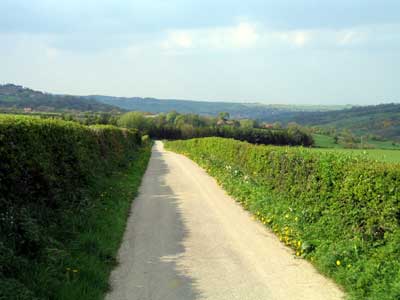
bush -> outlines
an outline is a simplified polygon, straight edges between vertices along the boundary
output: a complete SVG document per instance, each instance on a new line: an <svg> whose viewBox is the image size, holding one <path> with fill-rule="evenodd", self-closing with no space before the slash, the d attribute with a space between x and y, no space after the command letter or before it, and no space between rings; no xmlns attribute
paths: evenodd
<svg viewBox="0 0 400 300"><path fill-rule="evenodd" d="M0 283L8 283L3 286L20 290L28 280L23 274L35 269L35 265L42 263L49 259L62 259L62 250L53 255L49 255L60 248L60 241L74 235L76 229L69 219L72 214L83 214L94 204L87 196L87 189L98 174L109 174L126 165L141 142L141 138L137 131L121 129L111 126L98 126L88 127L71 122L30 117L0 115ZM51 286L53 282L47 282L42 284ZM26 288L24 294L29 295L30 291ZM41 274L36 274L39 281ZM54 280L58 279L55 273ZM3 291L1 286L0 297Z"/></svg>
<svg viewBox="0 0 400 300"><path fill-rule="evenodd" d="M185 141L167 142L167 148L187 155L208 169L237 200L246 208L250 210L265 224L271 227L285 244L295 249L296 254L312 261L319 270L335 279L338 283L344 286L354 299L400 299L400 170L399 165L378 162L331 152L322 153L302 148L259 146L227 139L215 138L205 138Z"/></svg>

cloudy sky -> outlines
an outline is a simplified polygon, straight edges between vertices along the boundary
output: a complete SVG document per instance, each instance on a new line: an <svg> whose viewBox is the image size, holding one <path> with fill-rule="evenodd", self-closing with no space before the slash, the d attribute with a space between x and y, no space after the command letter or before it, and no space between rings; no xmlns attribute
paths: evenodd
<svg viewBox="0 0 400 300"><path fill-rule="evenodd" d="M73 94L103 94L121 96L144 96L164 98L297 104L375 104L385 102L400 102L400 0L392 0L177 0L0 0L0 83L15 83L44 91Z"/></svg>

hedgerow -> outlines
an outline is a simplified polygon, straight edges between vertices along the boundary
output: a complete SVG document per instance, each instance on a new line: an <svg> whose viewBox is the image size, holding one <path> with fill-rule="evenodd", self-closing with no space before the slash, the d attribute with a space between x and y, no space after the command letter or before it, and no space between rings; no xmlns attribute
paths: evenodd
<svg viewBox="0 0 400 300"><path fill-rule="evenodd" d="M307 149L269 146L257 146L228 139L214 138L205 138L183 141L173 141L166 144L167 148L186 155L207 169L234 198L277 234L280 240L294 249L296 255L309 260L322 272L330 276L343 287L353 299L400 299L400 165L384 163L342 154L313 152Z"/></svg>
<svg viewBox="0 0 400 300"><path fill-rule="evenodd" d="M244 128L229 126L216 126L200 127L184 126L181 128L169 125L163 125L161 126L153 126L148 130L149 134L152 138L173 140L178 139L188 139L206 137L213 137L232 138L236 140L244 141L255 144L276 145L286 145L309 146L313 145L314 141L311 135L297 128L287 129L272 129L250 128Z"/></svg>
<svg viewBox="0 0 400 300"><path fill-rule="evenodd" d="M127 166L134 156L141 143L141 137L137 131L120 129L112 126L97 126L89 127L70 122L30 117L0 115L0 299L32 299L39 295L44 298L51 298L51 294L65 277L62 273L55 271L67 255L62 245L65 241L72 240L78 231L74 216L83 216L95 206L97 200L89 195L88 189L98 175L110 174ZM47 290L49 295L42 293Z"/></svg>

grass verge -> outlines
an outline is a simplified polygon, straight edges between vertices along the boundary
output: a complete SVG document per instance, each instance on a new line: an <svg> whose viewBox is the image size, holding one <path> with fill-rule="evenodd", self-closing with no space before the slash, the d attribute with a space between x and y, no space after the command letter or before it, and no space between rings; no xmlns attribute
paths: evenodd
<svg viewBox="0 0 400 300"><path fill-rule="evenodd" d="M108 281L111 270L116 266L116 255L121 243L132 201L136 195L143 175L146 169L150 155L150 144L139 150L137 157L127 169L116 173L110 177L101 176L91 188L90 196L101 199L96 206L92 208L88 216L78 217L74 222L79 230L76 240L71 240L68 246L71 254L69 258L65 260L62 269L65 279L55 294L55 298L68 300L77 299L85 300L103 299L105 294L109 289Z"/></svg>

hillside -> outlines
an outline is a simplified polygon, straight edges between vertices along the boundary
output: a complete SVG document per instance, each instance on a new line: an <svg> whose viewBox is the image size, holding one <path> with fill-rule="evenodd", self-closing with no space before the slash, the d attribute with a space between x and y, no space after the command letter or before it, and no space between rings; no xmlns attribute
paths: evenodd
<svg viewBox="0 0 400 300"><path fill-rule="evenodd" d="M335 128L339 130L345 129L349 129L358 135L367 134L367 133L377 135L389 139L400 140L400 104L383 104L371 106L316 106L294 105L268 105L253 103L215 102L180 100L167 100L151 98L125 98L93 95L88 97L107 104L114 105L127 110L136 110L154 113L167 112L174 110L180 113L194 113L202 115L215 115L222 111L227 112L234 118L246 118L255 119L269 123L278 122L285 124L293 122L308 126L329 127Z"/></svg>
<svg viewBox="0 0 400 300"><path fill-rule="evenodd" d="M94 100L81 97L65 95L56 95L37 91L17 85L11 84L6 84L4 85L0 85L0 108L11 110L14 109L29 109L40 111L102 111L121 110L120 108Z"/></svg>
<svg viewBox="0 0 400 300"><path fill-rule="evenodd" d="M155 113L169 112L174 110L180 113L194 113L202 115L209 115L214 116L221 112L228 112L234 118L248 118L268 121L271 120L277 120L290 118L293 113L316 111L328 111L345 108L349 106L322 106L292 105L269 105L257 103L243 103L227 102L182 100L168 99L145 98L135 97L129 98L105 96L95 95L87 96L88 99L94 99L110 105L114 105L127 110L134 110Z"/></svg>
<svg viewBox="0 0 400 300"><path fill-rule="evenodd" d="M349 129L357 134L375 134L390 139L400 140L400 104L390 103L392 104L383 104L372 106L360 106L342 110L326 112L319 112L299 113L294 115L291 119L285 121L293 121L303 125L317 126L322 127L332 127L340 130L345 129Z"/></svg>
<svg viewBox="0 0 400 300"><path fill-rule="evenodd" d="M239 119L244 118L255 119L269 123L278 122L285 124L294 122L307 126L315 126L328 128L349 129L358 135L372 134L389 139L400 140L400 104L383 104L372 106L358 106L354 107L348 106L272 105L253 103L246 103L199 101L166 99L146 98L135 97L129 98L95 95L87 96L56 95L37 91L12 84L0 85L0 109L7 110L20 110L27 108L38 111L58 112L63 111L96 111L129 110L157 113L176 111L180 113L193 113L201 115L215 116L220 112L228 112L232 118Z"/></svg>

